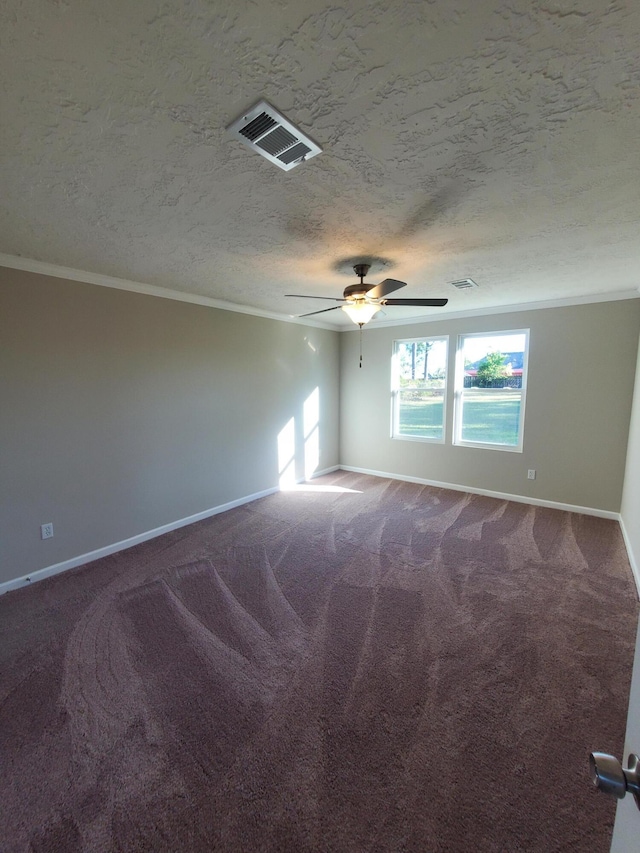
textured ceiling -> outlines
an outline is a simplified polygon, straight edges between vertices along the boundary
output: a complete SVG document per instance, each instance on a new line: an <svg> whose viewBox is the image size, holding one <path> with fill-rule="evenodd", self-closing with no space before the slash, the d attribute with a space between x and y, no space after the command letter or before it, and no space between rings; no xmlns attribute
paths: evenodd
<svg viewBox="0 0 640 853"><path fill-rule="evenodd" d="M347 9L318 0L249 3L125 0L4 0L1 9L0 252L287 314L325 308L327 303L285 298L287 292L338 296L356 277L345 273L352 258L382 257L369 279L374 282L388 275L410 282L402 297L447 296L453 312L638 289L638 181L640 145L640 3L591 0L483 2L476 0L353 0ZM323 153L287 174L227 136L225 127L263 96L324 148ZM384 320L436 315L439 310L393 308ZM470 276L481 285L477 290L458 292L447 282ZM350 324L341 310L322 315L324 321Z"/></svg>

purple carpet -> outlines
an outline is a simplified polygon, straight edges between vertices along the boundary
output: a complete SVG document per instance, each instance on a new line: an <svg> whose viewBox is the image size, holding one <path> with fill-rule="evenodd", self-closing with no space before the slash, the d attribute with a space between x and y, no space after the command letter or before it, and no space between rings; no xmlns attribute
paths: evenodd
<svg viewBox="0 0 640 853"><path fill-rule="evenodd" d="M314 481L309 490L276 494L0 598L0 799L2 851L279 851L420 852L608 851L616 803L591 789L587 758L592 748L621 755L638 611L633 582L618 525L613 521L339 471Z"/></svg>

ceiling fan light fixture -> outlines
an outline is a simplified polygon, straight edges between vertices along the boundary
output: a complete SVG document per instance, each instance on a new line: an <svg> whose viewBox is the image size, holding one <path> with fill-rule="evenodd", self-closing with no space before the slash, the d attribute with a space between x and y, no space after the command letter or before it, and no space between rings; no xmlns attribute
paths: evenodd
<svg viewBox="0 0 640 853"><path fill-rule="evenodd" d="M382 307L391 306L442 307L449 303L447 298L427 298L389 299L388 295L406 286L406 282L388 278L376 285L365 283L364 279L370 267L365 263L354 264L354 270L360 279L359 283L349 285L344 289L342 298L335 298L324 296L313 296L305 294L287 294L287 296L298 298L320 299L337 302L344 302L344 305L308 312L298 316L308 317L336 310L340 307L344 310L352 321L362 329L363 325L369 322Z"/></svg>
<svg viewBox="0 0 640 853"><path fill-rule="evenodd" d="M360 326L369 322L376 313L382 309L380 305L362 300L350 302L342 306L342 310L346 313L354 323Z"/></svg>

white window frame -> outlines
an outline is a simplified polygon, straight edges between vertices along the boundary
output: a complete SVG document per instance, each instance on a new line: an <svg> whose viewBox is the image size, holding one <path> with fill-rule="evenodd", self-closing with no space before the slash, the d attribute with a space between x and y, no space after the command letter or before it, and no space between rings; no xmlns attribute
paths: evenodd
<svg viewBox="0 0 640 853"><path fill-rule="evenodd" d="M391 379L391 417L390 434L391 438L404 441L414 441L435 444L444 444L446 440L447 428L447 420L446 413L447 407L449 372L449 335L435 335L431 336L423 336L393 340ZM423 436L412 436L399 433L399 378L400 374L399 363L399 345L404 344L420 343L431 341L444 342L446 354L445 373L443 392L443 411L442 438L434 438Z"/></svg>
<svg viewBox="0 0 640 853"><path fill-rule="evenodd" d="M524 433L526 402L526 394L528 382L528 370L530 329L526 329L506 330L467 333L458 335L456 354L454 395L454 417L453 444L459 446L502 451L522 453L524 445ZM464 386L464 359L463 348L465 339L476 337L505 337L514 335L525 335L525 348L523 360L523 367L518 435L519 440L517 445L511 445L471 441L462 439L463 394Z"/></svg>

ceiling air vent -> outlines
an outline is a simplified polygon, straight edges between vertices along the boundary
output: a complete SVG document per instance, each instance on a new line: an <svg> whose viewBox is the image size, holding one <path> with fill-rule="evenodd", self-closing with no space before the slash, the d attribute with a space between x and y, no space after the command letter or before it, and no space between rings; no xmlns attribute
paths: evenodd
<svg viewBox="0 0 640 853"><path fill-rule="evenodd" d="M227 129L231 136L237 139L282 169L288 171L321 152L321 148L303 134L281 114L265 101L263 100L231 124Z"/></svg>
<svg viewBox="0 0 640 853"><path fill-rule="evenodd" d="M451 285L456 288L461 290L473 288L478 287L478 284L470 278L458 280L451 282Z"/></svg>

